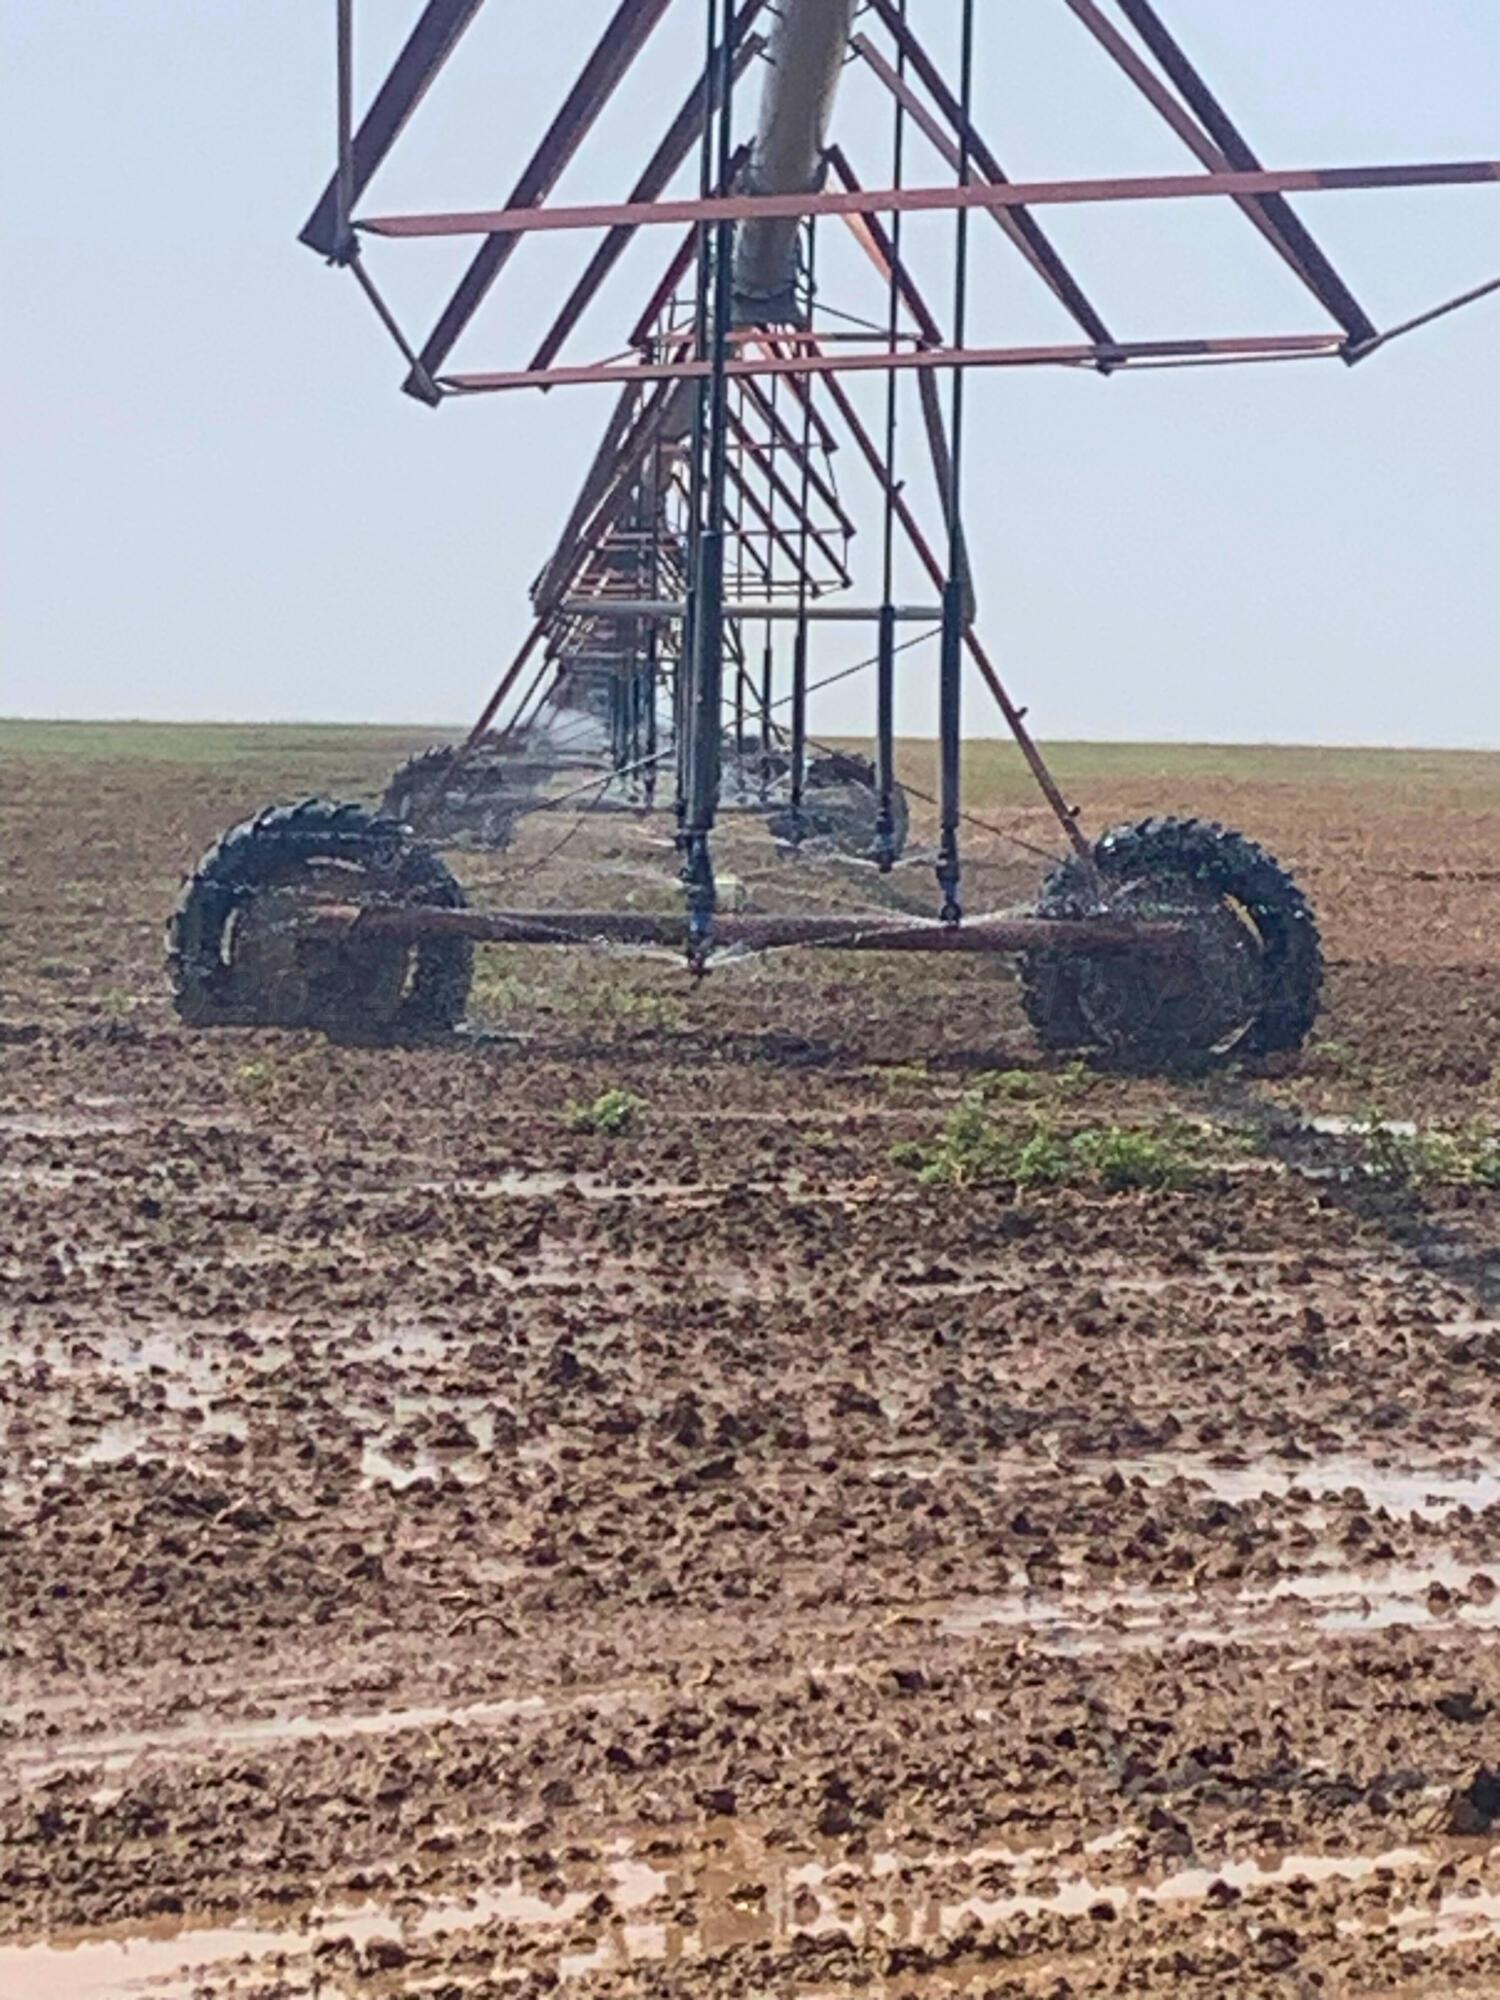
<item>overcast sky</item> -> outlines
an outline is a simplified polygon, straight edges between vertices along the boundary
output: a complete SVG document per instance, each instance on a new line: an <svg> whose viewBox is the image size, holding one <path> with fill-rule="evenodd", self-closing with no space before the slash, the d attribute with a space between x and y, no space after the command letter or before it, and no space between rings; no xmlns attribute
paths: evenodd
<svg viewBox="0 0 1500 2000"><path fill-rule="evenodd" d="M403 366L353 286L293 240L332 162L332 0L0 0L0 271L4 271L0 714L461 722L471 718L526 624L528 584L547 554L606 413L608 390L487 398L427 411L398 392ZM1116 378L1004 373L972 375L967 512L985 634L1041 734L1052 736L1500 745L1500 298L1419 334L1352 372L1333 362ZM1162 10L1269 165L1500 156L1500 0L1162 0ZM498 204L609 12L608 0L491 0L366 198L366 211ZM1321 330L1321 313L1235 210L1201 202L1049 212L1043 219L1108 320L1125 337ZM1057 0L980 0L979 120L1013 178L1185 169L1191 160ZM1305 197L1299 207L1382 325L1500 273L1500 187ZM685 89L701 36L702 0L681 0L561 188L565 199L620 199ZM528 241L453 358L458 367L520 363L591 246L572 235ZM986 217L976 216L973 340L1069 339L1071 326ZM370 263L414 331L425 332L473 244L375 244ZM647 231L568 352L585 359L618 349L668 243ZM887 178L890 123L868 78L850 75L835 124L867 182ZM417 0L356 0L362 102L405 35ZM824 301L877 318L883 302L840 226L824 226ZM842 452L839 479L861 524L861 599L878 594L878 535L858 469ZM931 650L903 664L901 727L932 728ZM912 254L942 304L952 219L922 218ZM868 730L871 690L853 681L823 701L820 727ZM912 17L947 44L954 0L912 0ZM854 655L848 632L826 637L825 667ZM925 496L914 421L908 473Z"/></svg>

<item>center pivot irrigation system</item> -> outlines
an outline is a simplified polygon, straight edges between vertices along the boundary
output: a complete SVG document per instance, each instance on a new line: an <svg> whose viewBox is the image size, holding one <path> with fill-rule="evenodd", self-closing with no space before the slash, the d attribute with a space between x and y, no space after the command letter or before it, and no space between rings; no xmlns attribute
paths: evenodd
<svg viewBox="0 0 1500 2000"><path fill-rule="evenodd" d="M1193 172L1112 180L1009 181L984 135L976 93L976 29L1005 23L973 0L622 0L501 209L389 216L363 212L370 183L483 1L429 0L360 122L354 116L352 0L337 0L337 165L300 239L353 276L406 361L405 391L424 403L583 384L614 385L612 414L553 554L533 586L530 629L465 741L426 752L394 775L381 811L321 801L271 808L225 835L191 877L169 931L177 1007L194 1024L310 1025L367 1035L445 1030L463 1019L476 943L678 946L696 971L722 951L781 947L1020 953L1027 1012L1044 1042L1159 1066L1298 1048L1316 1016L1322 962L1312 913L1285 871L1245 837L1198 821L1153 820L1091 840L1068 805L979 635L962 508L967 371L1049 366L1123 376L1147 369L1324 359L1348 363L1500 287L1500 278L1391 329L1376 327L1289 201L1289 194L1497 182L1500 161L1268 171L1148 0L1058 0L1195 157ZM1310 333L1133 341L1114 332L1059 253L1040 216L1059 205L1206 199L1233 203L1332 324ZM761 817L775 842L890 871L910 839L908 801L893 770L897 661L919 638L935 642L939 724L935 915L751 914L720 909L712 836L726 815ZM673 812L684 907L678 914L473 908L437 850L443 844L506 847L523 812ZM961 696L968 662L998 707L1056 823L1063 857L1028 912L964 916ZM558 182L666 15L701 20L702 67L621 204L580 207L550 201ZM531 233L576 232L593 253L524 367L453 373L450 353ZM981 222L1026 264L1078 330L1071 342L1010 348L972 342L971 239ZM814 674L814 641L837 621L866 621L873 637L873 758L813 743L807 725ZM420 347L407 337L365 262L374 240L474 238L469 264ZM619 354L581 366L559 358L630 250L660 229L670 248ZM887 184L868 187L838 137L839 86L856 67L884 95L891 131ZM864 469L880 506L879 582L850 602L853 523L835 476L835 452ZM849 230L869 270L869 294L835 305L819 277L820 229ZM910 252L918 214L947 217L943 298L918 282ZM934 503L926 526L898 459L898 414L912 402ZM883 416L863 415L849 383L872 372L884 390ZM897 602L898 563L924 580L925 602ZM956 72L931 53L938 27L957 50ZM569 37L565 7L544 32ZM912 177L917 157L942 179Z"/></svg>

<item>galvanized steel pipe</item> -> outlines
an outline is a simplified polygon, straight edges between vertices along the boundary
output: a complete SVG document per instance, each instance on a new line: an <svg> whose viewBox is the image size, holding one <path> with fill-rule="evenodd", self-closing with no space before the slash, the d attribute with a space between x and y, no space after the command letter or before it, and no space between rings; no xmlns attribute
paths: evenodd
<svg viewBox="0 0 1500 2000"><path fill-rule="evenodd" d="M829 123L852 28L856 0L782 0L767 51L768 73L763 91L757 135L745 179L745 190L759 195L815 192L821 185ZM774 326L794 323L798 315L795 295L797 218L760 218L742 222L737 232L734 272L734 311L737 324Z"/></svg>

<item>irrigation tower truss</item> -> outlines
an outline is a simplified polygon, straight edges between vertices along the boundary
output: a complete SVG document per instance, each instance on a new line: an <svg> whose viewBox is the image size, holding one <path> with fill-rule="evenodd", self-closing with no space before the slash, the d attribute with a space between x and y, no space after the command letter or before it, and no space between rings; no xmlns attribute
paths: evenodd
<svg viewBox="0 0 1500 2000"><path fill-rule="evenodd" d="M336 163L300 240L352 276L405 360L405 392L426 404L596 384L615 391L603 433L552 554L535 581L526 632L463 742L426 753L393 778L383 820L280 817L255 860L241 828L237 886L180 910L172 938L181 1009L193 1019L333 1018L356 1002L396 1023L453 1013L474 940L678 939L698 970L723 943L1022 951L1029 1009L1045 1040L1161 1060L1296 1046L1317 1008L1318 950L1310 913L1285 876L1251 843L1184 821L1091 840L1063 794L980 633L963 516L966 383L974 370L1056 368L1117 377L1155 370L1323 360L1355 366L1416 329L1500 289L1497 277L1393 327L1375 324L1290 197L1500 182L1500 160L1267 169L1150 0L1056 0L1195 159L1193 171L1106 179L1012 181L992 148L976 93L978 35L1004 26L973 0L621 0L500 208L386 215L367 207L375 176L480 11L482 0L429 0L361 119L354 116L354 0L336 0ZM1309 295L1310 331L1137 339L1107 319L1048 231L1049 211L1078 204L1229 202ZM894 770L898 660L923 637L935 643L939 732L935 919L856 923L721 911L711 851L716 823L729 813L759 815L788 847L819 840L888 872L908 839L908 802ZM506 845L521 813L578 805L606 812L672 806L686 909L678 922L628 912L470 911L432 848L444 842ZM961 849L965 662L997 706L1056 822L1062 862L1033 913L965 921ZM553 200L560 182L670 11L701 22L701 65L621 202L579 206ZM576 235L587 258L524 365L455 370L453 350L536 233ZM980 227L1042 285L1075 328L1067 341L1003 347L976 338L970 269ZM808 736L818 634L852 620L870 627L873 757L827 749ZM452 236L474 247L424 338L405 331L369 267L374 246ZM570 359L581 323L607 307L633 244L666 232L655 283L621 315L618 351L601 360ZM841 140L835 110L849 68L871 81L890 110L889 155L872 183ZM880 519L877 580L860 594L851 555L856 521L835 470L852 460L869 482ZM819 277L821 231L849 231L868 267L868 293L833 300ZM940 297L913 268L908 217L945 216L952 240ZM307 892L330 852L369 859L368 893ZM938 498L925 520L905 468L905 377L912 377L922 475ZM851 378L882 377L883 414L862 411ZM277 924L230 920L260 897L277 904ZM932 52L938 25L959 54L951 74ZM269 942L286 931L293 875L296 948ZM897 597L898 573L922 579L915 603Z"/></svg>

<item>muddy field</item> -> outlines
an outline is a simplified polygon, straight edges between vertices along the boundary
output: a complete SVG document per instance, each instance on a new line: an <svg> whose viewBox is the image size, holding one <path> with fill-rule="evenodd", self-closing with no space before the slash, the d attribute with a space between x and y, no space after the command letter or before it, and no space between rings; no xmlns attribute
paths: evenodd
<svg viewBox="0 0 1500 2000"><path fill-rule="evenodd" d="M1149 810L1199 810L1245 827L1298 869L1323 918L1331 975L1319 1038L1296 1069L1164 1085L1040 1063L1004 966L778 953L693 981L664 957L498 950L483 957L473 1035L394 1053L256 1031L190 1035L169 1014L159 931L183 870L227 821L279 795L370 795L409 743L390 734L51 730L10 724L0 734L0 1985L3 2000L776 1995L1480 1996L1500 1992L1500 1093L1500 760L1256 752L1065 752L1062 769L1094 826ZM497 898L596 905L669 896L671 853L645 829L540 819L510 856L466 867ZM753 907L930 906L928 877L782 866L747 835L725 851ZM975 808L1037 842L1047 831L1009 762L975 756ZM1034 884L1033 864L977 834L971 908L1003 908ZM1067 1168L1019 1188L994 1163L1039 1138Z"/></svg>

